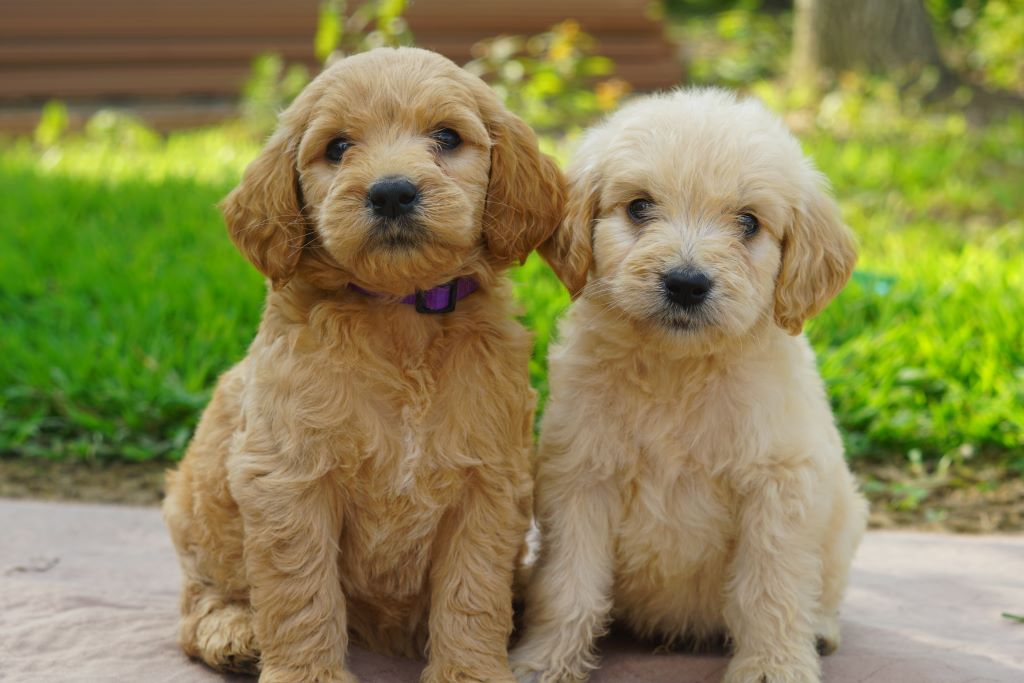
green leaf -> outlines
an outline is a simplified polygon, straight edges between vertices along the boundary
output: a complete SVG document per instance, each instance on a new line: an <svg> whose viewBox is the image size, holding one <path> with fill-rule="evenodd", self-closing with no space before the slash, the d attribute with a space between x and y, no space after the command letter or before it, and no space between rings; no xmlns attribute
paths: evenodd
<svg viewBox="0 0 1024 683"><path fill-rule="evenodd" d="M42 110L40 120L35 129L34 137L37 144L44 147L49 147L55 144L67 130L69 123L68 109L62 101L52 100L46 103Z"/></svg>
<svg viewBox="0 0 1024 683"><path fill-rule="evenodd" d="M324 62L338 48L342 34L343 26L342 6L339 2L328 0L320 4L317 27L314 42L314 53L319 61Z"/></svg>

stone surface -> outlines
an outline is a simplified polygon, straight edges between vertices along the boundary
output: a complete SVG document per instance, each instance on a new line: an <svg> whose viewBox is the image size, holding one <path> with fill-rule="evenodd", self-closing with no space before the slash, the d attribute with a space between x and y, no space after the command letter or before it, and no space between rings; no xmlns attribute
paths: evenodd
<svg viewBox="0 0 1024 683"><path fill-rule="evenodd" d="M179 572L176 558L156 508L0 500L0 681L35 683L73 681L77 683L252 681L242 677L223 677L185 658L174 642ZM822 661L828 683L927 683L1024 682L1024 625L1000 617L1001 611L1024 613L1024 536L969 537L902 532L869 532L858 554L842 616L843 644L838 652ZM596 683L684 683L720 680L727 661L726 657L653 653L651 647L618 635L602 644L603 666L591 679ZM421 664L353 650L350 665L363 683L416 682Z"/></svg>

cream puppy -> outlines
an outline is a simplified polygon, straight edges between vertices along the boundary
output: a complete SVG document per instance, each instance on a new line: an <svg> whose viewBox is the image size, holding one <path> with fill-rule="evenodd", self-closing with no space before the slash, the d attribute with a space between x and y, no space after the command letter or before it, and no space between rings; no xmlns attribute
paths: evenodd
<svg viewBox="0 0 1024 683"><path fill-rule="evenodd" d="M734 652L724 680L730 683L782 683L820 680L819 652L831 652L840 642L837 614L851 559L865 526L866 506L852 479L803 324L840 291L855 265L855 244L819 174L781 121L758 103L719 90L686 90L637 100L588 133L570 170L571 189L564 224L543 251L577 299L561 326L561 340L550 355L551 396L542 426L534 496L543 545L528 591L525 634L511 657L519 681L580 681L598 664L592 646L611 618L621 619L641 636L691 643L728 637Z"/></svg>

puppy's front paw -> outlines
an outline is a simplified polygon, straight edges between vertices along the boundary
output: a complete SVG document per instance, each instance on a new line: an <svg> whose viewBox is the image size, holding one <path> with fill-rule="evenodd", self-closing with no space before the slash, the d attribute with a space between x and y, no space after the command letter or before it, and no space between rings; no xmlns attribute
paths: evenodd
<svg viewBox="0 0 1024 683"><path fill-rule="evenodd" d="M488 683L492 682L499 683L516 683L515 679L508 669L489 672L473 671L468 671L466 667L443 665L430 662L424 670L420 679L421 683Z"/></svg>
<svg viewBox="0 0 1024 683"><path fill-rule="evenodd" d="M816 658L808 662L806 657L786 659L775 656L740 656L733 657L726 671L722 683L820 683L820 668Z"/></svg>
<svg viewBox="0 0 1024 683"><path fill-rule="evenodd" d="M259 683L359 683L358 679L352 674L344 670L335 670L304 668L297 668L271 667L264 666L259 679Z"/></svg>
<svg viewBox="0 0 1024 683"><path fill-rule="evenodd" d="M542 663L529 657L522 649L513 651L510 655L510 662L515 679L519 683L582 683L587 680L590 667L584 666L580 662L575 665L568 663L557 663L553 661Z"/></svg>
<svg viewBox="0 0 1024 683"><path fill-rule="evenodd" d="M563 671L529 669L520 667L513 668L515 676L514 680L518 683L582 683L586 681L589 675L585 674L576 675Z"/></svg>

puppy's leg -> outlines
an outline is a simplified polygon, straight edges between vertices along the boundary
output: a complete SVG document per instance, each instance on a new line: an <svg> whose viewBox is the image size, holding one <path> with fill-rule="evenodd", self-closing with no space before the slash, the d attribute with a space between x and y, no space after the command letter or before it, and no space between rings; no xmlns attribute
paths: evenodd
<svg viewBox="0 0 1024 683"><path fill-rule="evenodd" d="M820 549L808 516L812 503L814 474L807 469L762 469L756 481L748 481L741 509L739 533L731 578L726 595L725 618L734 642L734 655L726 672L724 683L813 683L820 680L820 664L816 650L814 629L821 589L821 570Z"/></svg>
<svg viewBox="0 0 1024 683"><path fill-rule="evenodd" d="M524 637L509 657L519 682L566 683L585 680L590 670L597 666L593 649L594 639L605 630L612 604L613 560L613 524L620 511L619 498L610 481L582 485L572 477L559 476L542 464L538 476L536 495L537 512L542 532L542 549L527 592Z"/></svg>
<svg viewBox="0 0 1024 683"><path fill-rule="evenodd" d="M196 483L194 461L183 462L180 471L167 473L167 494L163 507L164 516L177 550L184 579L180 602L179 642L187 655L198 658L216 670L249 673L258 672L259 649L254 633L242 558L242 528L238 513L223 484L227 474L221 465L202 471L217 482L212 486L208 480Z"/></svg>
<svg viewBox="0 0 1024 683"><path fill-rule="evenodd" d="M465 500L450 513L439 533L431 570L431 602L429 620L429 661L421 680L425 683L467 683L474 682L513 683L507 656L507 642L512 629L512 592L513 572L528 525L527 504L520 505L507 490L487 490L474 481L467 488Z"/></svg>
<svg viewBox="0 0 1024 683"><path fill-rule="evenodd" d="M867 502L857 491L851 477L845 472L837 483L838 493L832 522L825 538L822 560L822 591L819 616L815 630L818 652L823 655L832 654L840 645L840 635L838 617L839 605L844 594L851 563L866 526L868 511Z"/></svg>
<svg viewBox="0 0 1024 683"><path fill-rule="evenodd" d="M345 604L338 575L338 543L342 522L337 487L328 475L310 479L285 468L259 467L251 454L245 454L246 464L232 471L231 487L244 519L246 536L245 560L251 591L255 633L262 650L261 683L354 683L357 679L344 669L348 641Z"/></svg>

